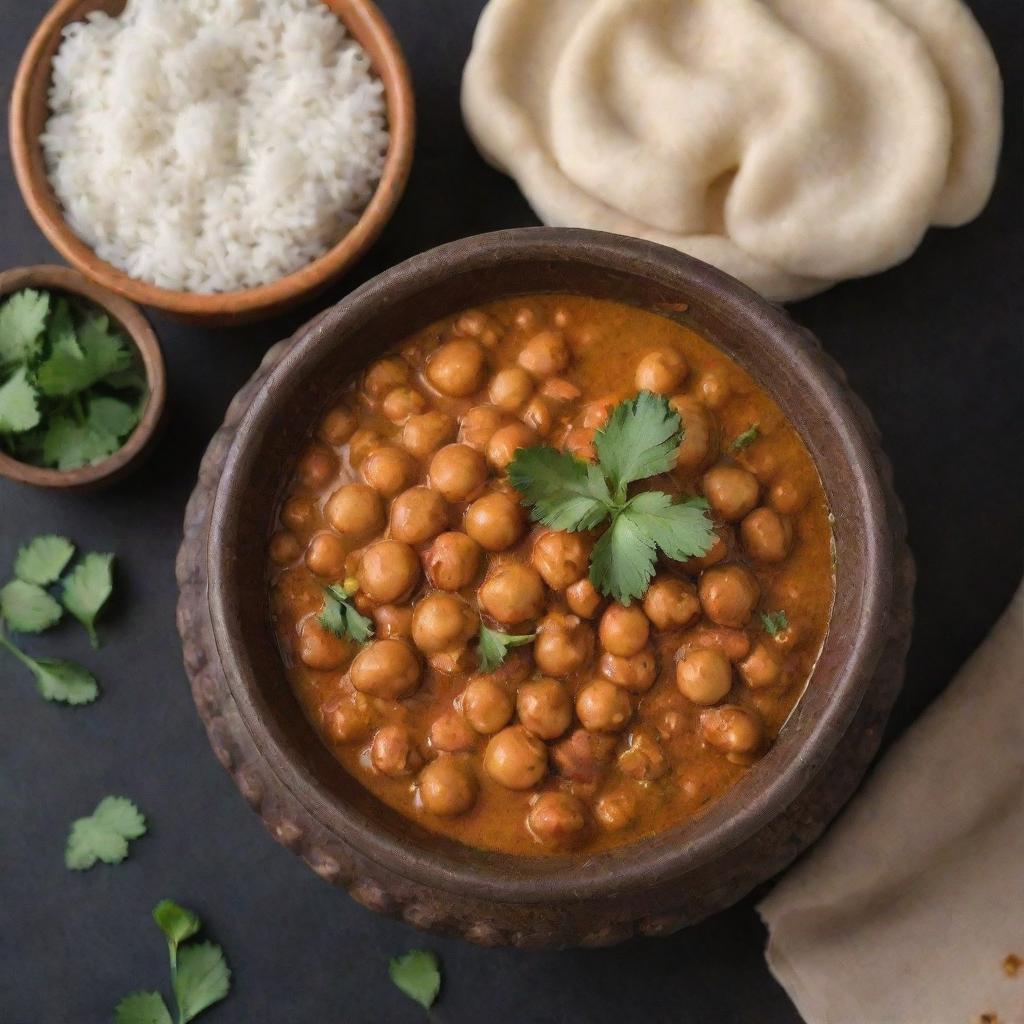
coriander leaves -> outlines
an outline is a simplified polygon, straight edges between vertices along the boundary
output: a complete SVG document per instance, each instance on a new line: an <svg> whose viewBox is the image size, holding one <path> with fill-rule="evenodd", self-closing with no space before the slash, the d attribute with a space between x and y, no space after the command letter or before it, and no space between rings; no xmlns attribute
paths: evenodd
<svg viewBox="0 0 1024 1024"><path fill-rule="evenodd" d="M74 662L50 658L34 658L24 653L8 639L0 627L0 646L20 661L34 676L41 696L46 700L75 705L89 704L99 696L98 684L88 670Z"/></svg>
<svg viewBox="0 0 1024 1024"><path fill-rule="evenodd" d="M750 446L760 435L759 423L754 423L738 435L733 441L730 446L730 450L734 452L739 452Z"/></svg>
<svg viewBox="0 0 1024 1024"><path fill-rule="evenodd" d="M389 974L392 981L402 992L428 1010L436 1000L440 990L441 980L438 958L431 950L414 950L400 957L393 958L389 964Z"/></svg>
<svg viewBox="0 0 1024 1024"><path fill-rule="evenodd" d="M537 634L516 635L504 633L492 629L481 623L478 638L478 648L479 670L484 673L492 672L503 664L510 648L522 646L531 643Z"/></svg>
<svg viewBox="0 0 1024 1024"><path fill-rule="evenodd" d="M695 498L677 502L661 491L643 491L629 498L627 485L671 470L684 435L683 423L664 397L643 391L615 407L605 427L595 435L598 465L589 464L568 454L543 445L518 451L508 470L511 482L536 521L555 529L576 531L592 529L609 520L610 524L596 544L591 560L590 579L597 590L626 605L643 595L651 579L659 549L668 557L681 560L707 553L715 539L706 501Z"/></svg>
<svg viewBox="0 0 1024 1024"><path fill-rule="evenodd" d="M774 612L765 612L760 615L763 628L768 635L774 638L789 627L788 616L784 610L779 610Z"/></svg>
<svg viewBox="0 0 1024 1024"><path fill-rule="evenodd" d="M147 829L145 818L132 801L124 797L109 796L101 800L92 814L73 822L65 852L65 864L71 870L85 870L91 867L99 860L107 864L120 863L128 855L128 841L143 836Z"/></svg>
<svg viewBox="0 0 1024 1024"><path fill-rule="evenodd" d="M92 553L86 555L64 580L62 599L65 607L87 630L93 648L99 648L99 640L95 628L95 620L112 592L112 572L113 554Z"/></svg>
<svg viewBox="0 0 1024 1024"><path fill-rule="evenodd" d="M341 638L350 638L360 644L366 644L373 636L374 629L372 620L358 611L346 589L337 585L332 585L324 589L325 597L324 606L318 618L321 625L330 632Z"/></svg>
<svg viewBox="0 0 1024 1024"><path fill-rule="evenodd" d="M53 583L57 580L74 554L74 545L66 538L55 535L40 535L19 549L14 566L15 575L21 580L43 586Z"/></svg>

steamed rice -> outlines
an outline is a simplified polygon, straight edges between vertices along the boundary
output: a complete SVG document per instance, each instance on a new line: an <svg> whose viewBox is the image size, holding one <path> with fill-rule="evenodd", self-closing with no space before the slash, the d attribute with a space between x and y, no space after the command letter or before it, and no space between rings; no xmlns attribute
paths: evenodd
<svg viewBox="0 0 1024 1024"><path fill-rule="evenodd" d="M384 90L363 49L348 36L340 20L317 0L131 0L117 19L98 12L68 27L53 64L49 119L41 138L49 176L70 227L102 258L134 277L167 288L206 293L236 290L273 281L318 258L353 226L379 181L388 144Z"/></svg>

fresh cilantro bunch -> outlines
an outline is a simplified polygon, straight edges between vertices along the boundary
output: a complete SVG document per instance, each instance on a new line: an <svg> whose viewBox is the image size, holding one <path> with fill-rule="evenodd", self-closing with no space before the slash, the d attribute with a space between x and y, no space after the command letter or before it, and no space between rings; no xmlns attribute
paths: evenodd
<svg viewBox="0 0 1024 1024"><path fill-rule="evenodd" d="M681 419L664 397L645 391L615 407L604 428L595 435L597 465L545 445L519 450L508 470L511 482L536 521L557 530L584 531L609 523L593 551L589 578L597 590L626 605L644 594L652 577L658 550L671 559L683 560L705 554L714 543L713 525L707 513L708 503L700 497L676 501L662 491L646 490L630 496L628 485L671 470L685 431Z"/></svg>
<svg viewBox="0 0 1024 1024"><path fill-rule="evenodd" d="M112 328L105 314L43 291L23 289L0 303L0 445L17 460L64 471L98 462L116 452L136 426L149 395L134 349L119 330Z"/></svg>

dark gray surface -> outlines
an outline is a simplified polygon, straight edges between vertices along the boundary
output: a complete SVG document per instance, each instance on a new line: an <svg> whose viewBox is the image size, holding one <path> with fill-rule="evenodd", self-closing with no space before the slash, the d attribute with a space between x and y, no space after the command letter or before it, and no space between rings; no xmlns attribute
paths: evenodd
<svg viewBox="0 0 1024 1024"><path fill-rule="evenodd" d="M21 541L42 530L66 533L83 546L118 553L118 595L104 622L105 647L92 653L81 630L67 625L29 645L32 650L78 658L94 669L105 690L98 704L78 709L47 705L22 670L0 653L4 700L0 732L0 1021L13 1024L105 1021L120 996L143 987L166 989L166 956L148 911L165 895L197 908L225 948L234 972L233 994L201 1019L216 1023L421 1022L424 1014L390 986L386 958L425 945L442 955L447 981L434 1018L440 1022L692 1022L790 1024L800 1018L763 966L764 932L750 902L680 935L606 950L535 954L485 950L429 937L371 914L322 882L266 835L210 752L186 686L174 624L174 561L183 509L203 450L230 398L274 340L372 274L431 245L484 230L536 223L513 183L484 166L462 130L456 90L479 0L383 0L414 70L419 109L419 144L409 191L389 229L363 265L329 296L283 321L232 331L205 331L153 317L167 356L171 396L169 429L149 466L108 492L76 498L0 484L0 578ZM792 309L843 365L882 426L907 511L919 568L918 621L906 685L890 733L900 732L940 690L1006 604L1021 573L1022 274L1020 109L1024 22L1015 0L980 0L973 5L995 46L1008 85L1008 136L997 194L980 220L961 230L932 232L910 263L878 277L846 284ZM122 865L69 874L61 861L68 824L110 792L132 796L149 817L151 828ZM0 164L0 268L55 260L23 209L5 155ZM7 92L17 59L46 4L0 0L0 80Z"/></svg>

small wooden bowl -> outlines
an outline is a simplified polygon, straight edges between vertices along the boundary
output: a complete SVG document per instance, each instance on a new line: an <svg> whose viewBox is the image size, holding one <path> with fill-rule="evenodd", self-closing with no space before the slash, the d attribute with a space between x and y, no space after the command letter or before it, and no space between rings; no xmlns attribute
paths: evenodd
<svg viewBox="0 0 1024 1024"><path fill-rule="evenodd" d="M143 364L149 390L149 397L141 418L133 432L116 452L97 464L65 471L40 467L18 461L0 451L0 475L15 481L41 487L84 491L106 485L123 476L140 463L148 453L155 438L164 412L166 400L166 374L164 360L155 334L141 311L132 303L102 288L73 269L59 266L41 265L14 269L0 273L0 301L8 295L27 287L65 293L81 298L109 315L132 342Z"/></svg>
<svg viewBox="0 0 1024 1024"><path fill-rule="evenodd" d="M162 288L132 277L102 259L69 227L49 181L39 137L49 114L47 95L51 79L51 65L66 26L100 9L114 16L123 10L126 0L58 0L33 34L17 71L12 88L9 123L10 148L16 178L28 210L53 246L73 266L100 285L138 303L162 309L179 317L212 325L247 322L278 313L310 297L347 271L370 247L392 215L406 186L414 149L414 104L410 75L400 47L385 19L371 0L324 0L366 52L385 87L390 141L382 176L373 197L352 229L321 257L283 278L261 286L225 293L195 293Z"/></svg>

